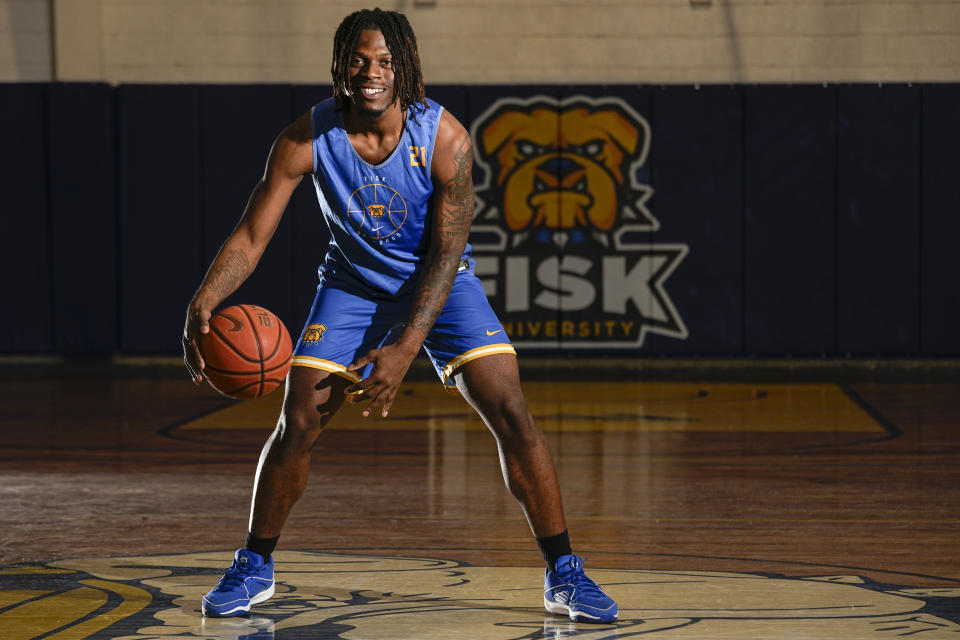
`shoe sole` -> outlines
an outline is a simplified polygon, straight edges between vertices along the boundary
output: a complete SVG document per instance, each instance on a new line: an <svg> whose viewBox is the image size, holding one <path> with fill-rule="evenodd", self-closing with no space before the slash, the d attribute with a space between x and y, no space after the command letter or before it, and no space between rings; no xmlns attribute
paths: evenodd
<svg viewBox="0 0 960 640"><path fill-rule="evenodd" d="M250 600L249 604L239 606L225 612L208 611L205 605L202 609L203 616L212 617L228 617L239 616L248 613L253 605L258 604L265 601L274 595L275 591L275 585L271 584L269 588L259 593ZM207 603L204 600L204 605Z"/></svg>
<svg viewBox="0 0 960 640"><path fill-rule="evenodd" d="M586 622L614 622L618 619L616 614L611 618L605 619L587 614L582 612L575 612L571 613L569 607L560 603L551 601L544 597L544 607L550 613L557 615L565 615L575 622L581 621L581 617Z"/></svg>

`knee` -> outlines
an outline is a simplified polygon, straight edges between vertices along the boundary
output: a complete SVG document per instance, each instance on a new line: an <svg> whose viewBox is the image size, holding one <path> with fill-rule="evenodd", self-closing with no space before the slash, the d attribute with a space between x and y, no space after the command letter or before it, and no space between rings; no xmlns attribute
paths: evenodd
<svg viewBox="0 0 960 640"><path fill-rule="evenodd" d="M492 412L489 421L501 443L512 448L523 448L539 444L542 436L537 426L525 400L522 396L511 396L501 401Z"/></svg>
<svg viewBox="0 0 960 640"><path fill-rule="evenodd" d="M289 410L285 408L278 421L274 438L286 448L297 450L309 451L315 444L322 432L326 424L328 416L317 411L311 412L300 409L294 410Z"/></svg>

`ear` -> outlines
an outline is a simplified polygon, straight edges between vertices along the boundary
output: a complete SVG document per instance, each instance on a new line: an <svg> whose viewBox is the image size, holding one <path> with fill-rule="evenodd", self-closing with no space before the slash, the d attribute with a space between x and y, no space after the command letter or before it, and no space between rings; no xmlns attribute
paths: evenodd
<svg viewBox="0 0 960 640"><path fill-rule="evenodd" d="M493 158L501 147L511 139L518 132L528 127L531 119L528 113L517 110L507 110L498 115L495 119L484 127L481 143L481 155L485 158Z"/></svg>
<svg viewBox="0 0 960 640"><path fill-rule="evenodd" d="M591 123L598 129L606 132L609 136L613 140L629 155L635 154L640 143L640 132L634 124L626 118L616 109L602 109L590 115Z"/></svg>

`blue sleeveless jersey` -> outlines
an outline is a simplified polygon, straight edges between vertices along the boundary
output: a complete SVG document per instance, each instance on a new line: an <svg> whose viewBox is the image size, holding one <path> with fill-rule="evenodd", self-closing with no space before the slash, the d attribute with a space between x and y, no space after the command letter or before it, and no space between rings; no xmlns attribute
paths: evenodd
<svg viewBox="0 0 960 640"><path fill-rule="evenodd" d="M327 256L319 271L321 282L334 282L374 295L394 295L401 291L412 291L420 265L428 249L432 197L431 162L442 106L429 99L427 109L414 105L408 113L401 139L392 153L379 165L371 165L361 158L349 141L342 117L332 98L315 105L312 114L314 165L313 177L319 202L331 235ZM464 258L469 258L470 248L468 244Z"/></svg>

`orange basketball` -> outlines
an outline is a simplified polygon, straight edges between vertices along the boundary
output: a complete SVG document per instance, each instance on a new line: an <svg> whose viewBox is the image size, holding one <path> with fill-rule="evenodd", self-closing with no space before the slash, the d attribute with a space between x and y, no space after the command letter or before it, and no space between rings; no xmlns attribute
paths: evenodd
<svg viewBox="0 0 960 640"><path fill-rule="evenodd" d="M272 391L282 384L291 365L292 345L288 331L279 318L267 309L254 305L241 304L229 307L210 318L210 332L199 336L196 343L205 362L204 373L212 387L226 396L239 399L259 397Z"/></svg>

